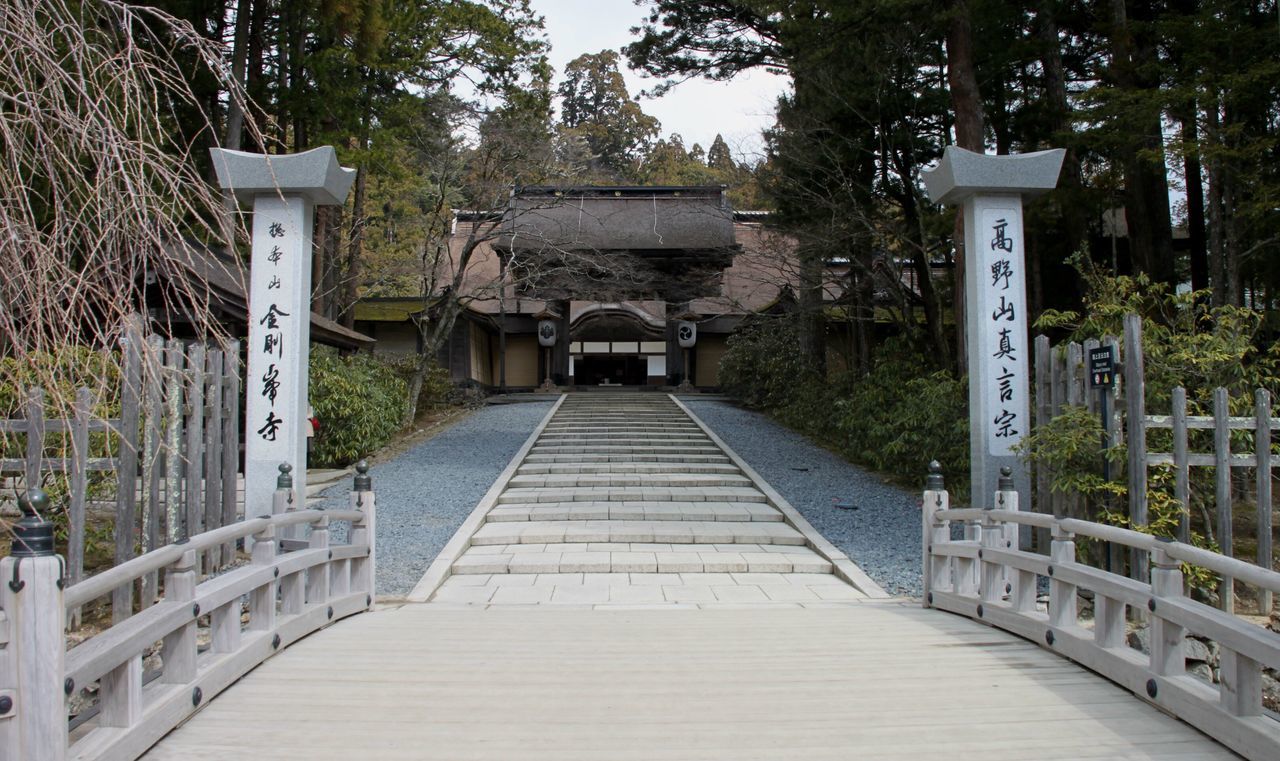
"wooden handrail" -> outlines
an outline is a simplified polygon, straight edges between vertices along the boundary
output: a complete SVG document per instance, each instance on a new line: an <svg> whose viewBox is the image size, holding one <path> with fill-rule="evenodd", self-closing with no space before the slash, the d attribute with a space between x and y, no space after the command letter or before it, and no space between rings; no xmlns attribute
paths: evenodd
<svg viewBox="0 0 1280 761"><path fill-rule="evenodd" d="M0 706L0 737L0 758L40 759L44 761L134 759L226 687L284 647L333 622L372 609L374 595L376 502L366 464L360 463L347 510L288 510L296 495L288 478L279 479L271 507L279 512L217 528L152 551L63 590L64 562L52 552L52 524L39 521L38 552L0 558L0 576L11 582L0 586L0 693L11 700ZM68 611L158 572L164 573L164 598L67 651L62 634ZM254 538L249 563L201 580L200 564L210 551L249 536ZM78 727L69 742L66 695L97 683L97 713ZM287 526L311 525L304 547L283 552L280 540ZM143 662L159 640L162 671L149 685L143 674ZM347 544L330 545L329 528L333 521L350 521ZM198 630L207 626L209 645L204 650L197 644ZM23 512L37 519L40 512L26 505Z"/></svg>
<svg viewBox="0 0 1280 761"><path fill-rule="evenodd" d="M1016 491L997 492L995 503L1011 509L947 509L949 498L936 465L922 502L923 534L924 605L964 615L1036 642L1100 674L1194 726L1248 759L1280 759L1280 721L1262 708L1262 667L1280 668L1280 634L1184 595L1181 565L1187 563L1279 593L1280 573L1189 545L1114 526L1076 519L1018 512ZM1149 561L1150 579L1133 579L1077 561L1075 537L1086 536L1132 547ZM1183 639L1190 633L1218 643L1221 678L1214 684L1186 673ZM1017 548L1008 526L1028 525L1051 529L1052 547L1049 557ZM1126 608L1151 622L1149 653L1126 646ZM1095 615L1090 629L1079 622L1079 591L1091 591ZM1047 609L1037 605L1041 579L1048 580L1050 593ZM965 526L965 539L951 539L954 522Z"/></svg>
<svg viewBox="0 0 1280 761"><path fill-rule="evenodd" d="M1150 552L1159 547L1178 560L1204 568L1217 574L1235 578L1263 589L1280 592L1280 573L1194 546L1115 526L1070 518L1060 518L1036 513L976 508L936 510L932 513L935 520L957 522L977 520L985 518L998 522L1047 528L1057 527L1072 534L1106 541Z"/></svg>

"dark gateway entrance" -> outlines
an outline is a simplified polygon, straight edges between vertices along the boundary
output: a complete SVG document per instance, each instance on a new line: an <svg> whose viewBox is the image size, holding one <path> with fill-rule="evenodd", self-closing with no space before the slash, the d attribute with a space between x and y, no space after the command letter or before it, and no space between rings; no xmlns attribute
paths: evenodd
<svg viewBox="0 0 1280 761"><path fill-rule="evenodd" d="M601 385L645 385L647 381L647 362L645 356L624 356L586 355L575 360L574 375L574 385L596 386Z"/></svg>

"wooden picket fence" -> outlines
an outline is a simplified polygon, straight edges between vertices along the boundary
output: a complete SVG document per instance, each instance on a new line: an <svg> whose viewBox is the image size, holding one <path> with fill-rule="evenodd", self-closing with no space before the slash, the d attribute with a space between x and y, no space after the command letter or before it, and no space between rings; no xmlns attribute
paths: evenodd
<svg viewBox="0 0 1280 761"><path fill-rule="evenodd" d="M0 421L0 433L25 436L25 456L20 459L0 459L0 475L21 474L23 489L40 484L46 473L66 473L68 522L67 565L68 584L74 585L85 578L86 527L91 506L90 473L114 473L116 486L113 513L114 565L119 565L143 553L237 521L240 453L241 367L239 341L216 345L144 336L141 319L130 319L121 342L121 393L119 417L105 419L93 416L98 396L88 388L77 389L70 419L46 417L46 391L38 388L25 392L24 418ZM143 609L155 603L159 593L157 573L151 573L135 588L133 583L116 588L111 596L112 618L118 622L132 615L136 598ZM199 558L206 569L217 570L235 559L232 546L211 549ZM108 442L109 456L91 456L90 434L101 434ZM62 440L51 440L50 434L64 434Z"/></svg>
<svg viewBox="0 0 1280 761"><path fill-rule="evenodd" d="M1183 506L1175 539L1184 543L1190 542L1191 467L1214 468L1214 516L1206 522L1207 533L1216 538L1223 556L1234 557L1233 499L1241 480L1232 470L1252 469L1257 531L1255 563L1270 570L1272 565L1272 477L1278 459L1271 453L1272 433L1280 424L1280 419L1272 416L1270 393L1265 389L1254 390L1252 416L1230 416L1230 396L1227 388L1214 389L1213 415L1188 416L1186 390L1174 387L1169 415L1150 415L1146 410L1141 321L1139 315L1127 315L1122 340L1111 337L1053 347L1045 335L1035 339L1036 425L1043 425L1070 406L1084 407L1097 415L1101 401L1096 391L1089 390L1085 358L1091 348L1109 344L1117 348L1119 387L1105 390L1108 414L1104 422L1106 442L1112 446L1127 442L1128 516L1135 526L1148 524L1148 467L1173 467L1175 480L1174 496ZM1091 519L1081 495L1053 493L1049 487L1051 472L1040 467L1033 480L1037 510L1060 518ZM1172 452L1149 452L1147 434L1151 429L1169 429L1172 434ZM1188 430L1203 429L1214 431L1212 451L1190 452ZM1132 551L1128 558L1130 575L1137 580L1148 578L1148 553ZM1232 453L1231 431L1253 432L1252 453ZM1224 578L1219 590L1220 606L1233 612L1235 602L1232 578ZM1120 545L1115 545L1109 558L1112 568L1123 568L1125 561ZM1258 602L1263 613L1272 610L1272 593L1262 589ZM1048 547L1048 537L1039 532L1036 546Z"/></svg>

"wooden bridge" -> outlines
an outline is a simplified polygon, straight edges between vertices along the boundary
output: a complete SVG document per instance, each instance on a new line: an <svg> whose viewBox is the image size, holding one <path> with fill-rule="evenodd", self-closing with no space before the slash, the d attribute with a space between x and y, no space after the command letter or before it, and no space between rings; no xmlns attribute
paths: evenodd
<svg viewBox="0 0 1280 761"><path fill-rule="evenodd" d="M618 398L590 395L563 396L429 570L409 600L373 603L375 499L368 475L358 475L348 511L293 510L283 482L271 512L158 550L63 590L62 566L34 515L20 526L13 556L0 561L0 759L87 759L483 759L1018 758L1280 758L1280 722L1262 706L1262 670L1280 668L1280 634L1183 596L1184 562L1272 591L1280 591L1280 574L1195 548L1112 527L1020 511L1007 483L984 508L952 509L937 471L922 498L924 601L889 598L676 399L648 394ZM159 569L165 572L164 599L68 651L62 646L65 613ZM1120 543L1150 556L1150 579L1134 580L1087 565L1076 536ZM1185 671L1184 635L1190 632L1218 643L1221 679L1213 684ZM253 560L237 569L201 579L201 553L249 538ZM1047 529L1054 537L1050 557L1019 550L1014 537L1022 524ZM96 685L97 705L69 722L66 694ZM1149 654L1127 647L1126 622L1140 617L1151 627ZM1092 593L1094 616L1080 617L1080 591ZM349 523L343 544L329 541L335 523Z"/></svg>

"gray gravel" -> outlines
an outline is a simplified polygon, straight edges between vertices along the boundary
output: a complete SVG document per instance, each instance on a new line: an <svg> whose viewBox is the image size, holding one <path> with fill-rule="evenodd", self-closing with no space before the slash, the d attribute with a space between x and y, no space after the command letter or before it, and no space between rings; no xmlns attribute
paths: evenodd
<svg viewBox="0 0 1280 761"><path fill-rule="evenodd" d="M410 449L388 462L377 464L370 470L377 501L377 593L396 597L408 593L552 406L547 402L533 403L493 405L477 410L444 431ZM350 479L344 479L321 495L324 508L346 507L350 486ZM335 530L334 541L345 541Z"/></svg>
<svg viewBox="0 0 1280 761"><path fill-rule="evenodd" d="M818 446L806 438L774 422L763 415L722 402L685 399L681 400L801 513L824 536L839 548L890 594L922 595L919 494L904 490ZM848 510L833 507L833 499L850 500L858 509Z"/></svg>

